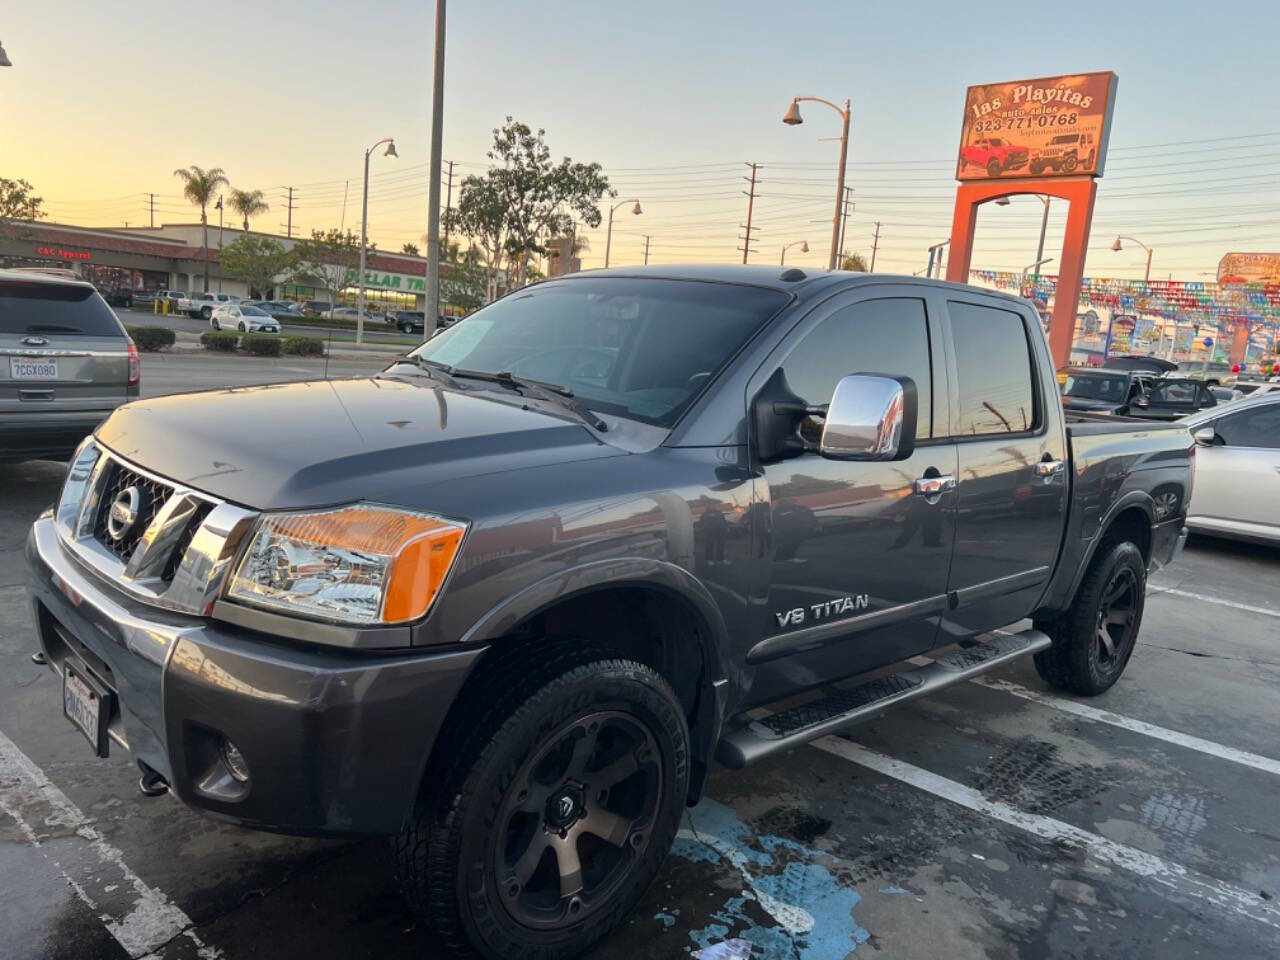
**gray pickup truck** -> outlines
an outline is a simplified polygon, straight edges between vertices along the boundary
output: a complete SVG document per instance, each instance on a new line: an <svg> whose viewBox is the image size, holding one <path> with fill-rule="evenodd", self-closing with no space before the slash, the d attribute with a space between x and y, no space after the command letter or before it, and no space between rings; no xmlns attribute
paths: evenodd
<svg viewBox="0 0 1280 960"><path fill-rule="evenodd" d="M1164 423L1066 422L1038 315L1029 303L985 290L909 278L757 267L691 267L589 272L524 288L457 323L375 377L261 386L137 401L116 411L75 454L58 504L34 523L27 545L40 647L61 678L62 709L100 755L124 747L141 766L144 793L171 792L208 815L252 828L317 835L389 834L405 894L455 949L491 958L575 957L624 919L661 868L687 806L701 798L712 760L735 769L1027 655L1047 682L1078 694L1099 694L1118 680L1136 645L1148 569L1173 560L1182 545L1194 447L1186 429Z"/></svg>

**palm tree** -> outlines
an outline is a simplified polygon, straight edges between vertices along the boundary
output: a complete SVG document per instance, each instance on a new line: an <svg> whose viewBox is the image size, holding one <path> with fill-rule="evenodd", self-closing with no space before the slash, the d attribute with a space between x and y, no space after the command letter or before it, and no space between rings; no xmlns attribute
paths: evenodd
<svg viewBox="0 0 1280 960"><path fill-rule="evenodd" d="M249 218L265 213L270 209L261 190L254 190L250 191L232 188L230 192L228 202L231 208L242 216L245 233L249 231Z"/></svg>
<svg viewBox="0 0 1280 960"><path fill-rule="evenodd" d="M175 169L174 174L184 182L183 194L191 203L200 207L204 252L204 293L209 291L209 264L207 218L207 205L221 187L229 186L229 180L221 168L210 168L206 170L192 164L188 169Z"/></svg>

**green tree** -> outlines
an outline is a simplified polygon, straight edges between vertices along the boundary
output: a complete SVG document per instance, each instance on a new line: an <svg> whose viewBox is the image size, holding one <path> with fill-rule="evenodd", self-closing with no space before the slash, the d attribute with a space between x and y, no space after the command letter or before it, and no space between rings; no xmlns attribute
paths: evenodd
<svg viewBox="0 0 1280 960"><path fill-rule="evenodd" d="M472 249L477 249L482 253L486 284L485 301L495 299L498 283L498 273L506 248L507 235L506 204L498 182L502 175L502 171L492 170L484 176L470 175L462 181L458 204L446 213L450 231L469 238L472 242Z"/></svg>
<svg viewBox="0 0 1280 960"><path fill-rule="evenodd" d="M221 251L220 260L223 271L235 278L242 280L262 297L276 284L276 278L290 273L294 259L293 252L286 250L282 244L272 238L251 236L247 234L236 238Z"/></svg>
<svg viewBox="0 0 1280 960"><path fill-rule="evenodd" d="M42 198L35 195L33 186L24 179L11 180L0 176L0 239L6 239L10 237L22 238L30 234L29 224L46 216L41 208L43 203Z"/></svg>
<svg viewBox="0 0 1280 960"><path fill-rule="evenodd" d="M243 218L243 226L246 233L249 229L249 219L267 212L270 206L265 200L262 190L243 190L234 188L230 190L228 201L229 206Z"/></svg>
<svg viewBox="0 0 1280 960"><path fill-rule="evenodd" d="M841 270L860 272L867 272L868 268L866 259L860 254L856 253L843 255L840 266Z"/></svg>
<svg viewBox="0 0 1280 960"><path fill-rule="evenodd" d="M409 242L405 242L402 247L401 253L413 256L419 256L419 248L415 243Z"/></svg>
<svg viewBox="0 0 1280 960"><path fill-rule="evenodd" d="M360 238L349 229L344 233L336 228L325 231L313 230L310 238L298 241L293 250L293 276L295 280L319 287L325 291L331 308L342 291L356 282L360 256ZM368 243L369 254L374 253L375 245Z"/></svg>
<svg viewBox="0 0 1280 960"><path fill-rule="evenodd" d="M221 187L229 186L229 181L223 170L217 167L205 169L192 164L189 168L179 168L174 171L174 175L183 181L183 195L194 205L200 207L204 252L204 293L209 291L209 262L207 216L207 206Z"/></svg>
<svg viewBox="0 0 1280 960"><path fill-rule="evenodd" d="M456 245L451 243L451 254L448 265L442 266L440 283L442 302L469 312L485 304L488 291L488 275L481 251L476 246L470 246L465 253L460 254Z"/></svg>

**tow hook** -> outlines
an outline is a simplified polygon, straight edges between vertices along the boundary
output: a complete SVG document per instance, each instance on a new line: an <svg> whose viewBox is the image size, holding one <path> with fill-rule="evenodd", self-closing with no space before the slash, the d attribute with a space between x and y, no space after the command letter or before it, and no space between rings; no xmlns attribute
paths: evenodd
<svg viewBox="0 0 1280 960"><path fill-rule="evenodd" d="M161 774L143 762L138 760L138 765L142 772L138 785L139 790L145 797L158 797L168 792L169 786Z"/></svg>

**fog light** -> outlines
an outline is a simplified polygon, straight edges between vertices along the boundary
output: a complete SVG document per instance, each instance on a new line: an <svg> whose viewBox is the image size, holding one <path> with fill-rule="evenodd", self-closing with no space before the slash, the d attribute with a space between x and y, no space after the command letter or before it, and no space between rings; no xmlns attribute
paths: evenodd
<svg viewBox="0 0 1280 960"><path fill-rule="evenodd" d="M224 737L221 741L220 748L222 759L228 771L235 780L241 783L247 783L250 777L248 765L240 750L228 739Z"/></svg>

